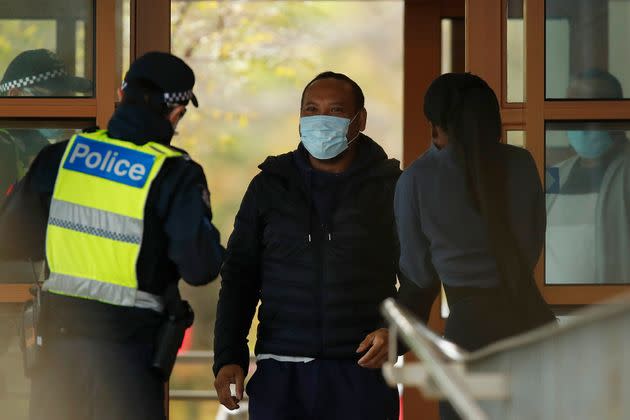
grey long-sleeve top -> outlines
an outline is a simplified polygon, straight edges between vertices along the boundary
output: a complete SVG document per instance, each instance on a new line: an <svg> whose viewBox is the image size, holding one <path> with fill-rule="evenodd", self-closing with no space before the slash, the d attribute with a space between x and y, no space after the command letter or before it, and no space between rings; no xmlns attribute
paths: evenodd
<svg viewBox="0 0 630 420"><path fill-rule="evenodd" d="M400 269L403 275L422 287L435 287L440 280L445 286L458 287L495 287L499 285L499 277L494 256L490 253L485 224L481 216L468 200L465 172L462 166L458 163L452 145L441 149L433 146L404 171L397 184L395 199L395 213L401 249L400 260ZM508 169L509 208L511 227L526 263L533 270L541 252L546 228L546 217L544 195L533 158L527 150L507 145L502 145Z"/></svg>

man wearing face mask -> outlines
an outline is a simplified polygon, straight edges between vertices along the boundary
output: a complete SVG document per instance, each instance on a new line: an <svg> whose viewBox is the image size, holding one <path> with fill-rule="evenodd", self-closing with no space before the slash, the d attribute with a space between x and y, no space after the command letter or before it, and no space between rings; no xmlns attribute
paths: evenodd
<svg viewBox="0 0 630 420"><path fill-rule="evenodd" d="M366 126L367 113L361 88L344 74L325 72L306 85L302 95L299 130L301 141L296 151L266 159L245 194L228 245L226 261L223 267L215 330L215 386L222 404L229 409L236 409L243 396L243 385L249 366L248 334L258 302L257 369L247 386L251 420L312 419L344 419L381 420L398 418L398 398L396 390L387 387L379 369L387 358L388 332L379 314L379 305L385 298L396 295L398 249L393 216L393 193L400 172L399 161L388 159L382 148L362 132ZM417 298L416 287L401 279L401 296ZM428 306L415 299L414 305L428 311ZM231 395L230 384L235 384L236 396Z"/></svg>
<svg viewBox="0 0 630 420"><path fill-rule="evenodd" d="M0 259L47 260L46 279L43 283L41 321L38 337L42 344L39 362L31 368L31 419L65 420L82 419L164 419L164 370L158 350L162 348L165 326L180 316L171 310L179 278L194 286L206 285L218 275L224 254L218 232L213 225L207 186L203 170L183 151L170 146L175 127L184 115L189 102L198 105L193 91L194 73L181 59L167 53L153 52L144 55L131 64L119 93L121 101L106 129L77 134L68 141L51 145L42 150L8 199L0 215Z"/></svg>
<svg viewBox="0 0 630 420"><path fill-rule="evenodd" d="M609 130L610 124L590 123L580 125L581 130L567 130L567 138L575 156L556 165L559 181L557 194L547 194L546 277L552 283L630 283L630 262L626 256L630 245L630 237L626 228L630 223L630 205L626 205L630 190L630 146L624 131ZM571 82L568 93L568 98L593 99L622 99L623 93L619 81L609 73L601 70L590 70L578 74Z"/></svg>

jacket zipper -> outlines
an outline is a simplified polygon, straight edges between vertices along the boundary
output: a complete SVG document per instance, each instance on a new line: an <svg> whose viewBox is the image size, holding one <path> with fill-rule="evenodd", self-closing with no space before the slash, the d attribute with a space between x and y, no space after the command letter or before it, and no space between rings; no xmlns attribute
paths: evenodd
<svg viewBox="0 0 630 420"><path fill-rule="evenodd" d="M332 240L332 233L330 232L328 227L323 227L322 232L322 238L321 251L322 265L320 284L320 310L321 336L321 348L320 352L322 356L326 348L325 329L325 325L324 319L326 311L325 303L326 283L327 274L329 270L329 253Z"/></svg>

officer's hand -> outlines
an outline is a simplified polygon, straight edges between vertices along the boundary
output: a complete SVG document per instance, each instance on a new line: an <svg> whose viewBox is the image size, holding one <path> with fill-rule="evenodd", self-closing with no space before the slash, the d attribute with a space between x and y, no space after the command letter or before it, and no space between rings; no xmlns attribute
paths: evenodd
<svg viewBox="0 0 630 420"><path fill-rule="evenodd" d="M240 407L238 404L243 398L245 376L242 368L238 365L234 364L230 364L222 367L219 371L215 380L214 385L221 403L223 405L230 410L234 410ZM231 396L230 384L236 384L236 396Z"/></svg>
<svg viewBox="0 0 630 420"><path fill-rule="evenodd" d="M384 328L381 328L367 335L356 350L357 353L362 353L368 349L370 350L357 362L361 367L375 369L381 368L388 357L388 330Z"/></svg>

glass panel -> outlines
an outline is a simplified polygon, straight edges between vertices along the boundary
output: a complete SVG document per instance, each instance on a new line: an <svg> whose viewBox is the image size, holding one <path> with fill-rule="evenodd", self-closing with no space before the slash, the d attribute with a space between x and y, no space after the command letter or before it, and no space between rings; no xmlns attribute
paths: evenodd
<svg viewBox="0 0 630 420"><path fill-rule="evenodd" d="M247 416L243 417L235 415L235 411L228 414L226 409L222 409L222 407L218 401L177 401L171 400L169 418L176 420L208 420L237 418L247 418ZM247 403L239 403L242 406Z"/></svg>
<svg viewBox="0 0 630 420"><path fill-rule="evenodd" d="M5 198L5 191L10 190L12 185L21 178L39 151L45 146L68 138L81 129L94 125L94 121L14 121L0 120L0 172L0 208ZM28 402L31 382L24 376L22 361L22 353L19 346L19 327L21 319L22 303L0 303L0 404L4 418L23 420L28 419ZM0 261L0 284L15 283L33 283L43 267L43 262Z"/></svg>
<svg viewBox="0 0 630 420"><path fill-rule="evenodd" d="M627 41L630 37L630 1L624 0L546 0L546 98L551 99L618 99L625 98L630 87L630 55L627 50Z"/></svg>
<svg viewBox="0 0 630 420"><path fill-rule="evenodd" d="M93 122L88 121L56 122L52 121L22 122L0 121L0 206L13 185L25 174L28 168L41 149L52 143L70 138L74 134L84 128L94 125ZM78 128L67 128L69 127L80 127Z"/></svg>
<svg viewBox="0 0 630 420"><path fill-rule="evenodd" d="M35 96L56 97L93 96L93 69L94 33L93 0L69 0L62 2L45 2L34 0L4 0L0 15L0 96Z"/></svg>
<svg viewBox="0 0 630 420"><path fill-rule="evenodd" d="M545 184L546 188L547 228L545 255L547 284L609 284L630 283L630 260L628 256L630 209L628 182L630 178L630 146L627 141L630 130L630 122L593 122L547 122L546 127L546 169Z"/></svg>
<svg viewBox="0 0 630 420"><path fill-rule="evenodd" d="M131 23L130 14L131 0L116 0L116 62L117 75L116 82L122 84L125 72L128 70L130 62L130 41Z"/></svg>
<svg viewBox="0 0 630 420"><path fill-rule="evenodd" d="M507 102L524 102L524 48L525 44L524 33L523 4L523 0L508 0L507 4L506 41L506 57L507 63L506 67L507 75Z"/></svg>
<svg viewBox="0 0 630 420"><path fill-rule="evenodd" d="M521 130L508 130L507 133L507 142L508 144L524 148L526 144L525 141L525 131Z"/></svg>
<svg viewBox="0 0 630 420"><path fill-rule="evenodd" d="M213 385L215 379L212 372L207 369L213 362L213 354L209 351L191 351L180 353L169 382L170 392L170 418L177 420L197 420L227 418L234 416L241 419L240 414L244 414L243 418L247 418L247 394L245 394L244 400L239 403L241 409L232 412L221 406L216 396ZM255 371L256 366L252 359L250 363L249 373L244 381L246 386Z"/></svg>
<svg viewBox="0 0 630 420"><path fill-rule="evenodd" d="M212 372L207 369L213 363L211 351L191 351L178 354L178 361L174 368L169 384L171 395L170 418L177 420L190 419L206 419L227 418L228 410L222 407L216 397L213 385L215 379ZM245 381L246 385L255 370L255 364L251 363L250 371ZM240 402L241 407L247 409L247 395L244 401ZM234 411L232 415L238 414ZM195 396L195 401L191 400Z"/></svg>
<svg viewBox="0 0 630 420"><path fill-rule="evenodd" d="M30 381L24 374L22 360L22 354L19 343L19 330L22 308L22 303L1 303L0 308L0 407L2 407L2 418L17 420L27 420L29 411Z"/></svg>
<svg viewBox="0 0 630 420"><path fill-rule="evenodd" d="M441 73L458 72L465 72L465 23L464 19L460 19L447 18L441 20Z"/></svg>
<svg viewBox="0 0 630 420"><path fill-rule="evenodd" d="M452 67L453 56L452 47L452 19L442 19L441 24L441 73L443 74L453 72Z"/></svg>
<svg viewBox="0 0 630 420"><path fill-rule="evenodd" d="M84 128L94 125L94 121L40 121L34 122L0 121L0 208L17 181L21 179L40 150L51 143L67 139ZM0 283L32 283L35 277L39 275L41 265L36 263L13 261L1 261L0 266Z"/></svg>
<svg viewBox="0 0 630 420"><path fill-rule="evenodd" d="M169 385L172 390L194 390L196 391L213 389L214 375L207 369L213 362L211 352L196 352L191 352L179 353L179 362L174 368ZM202 353L204 357L200 357Z"/></svg>

